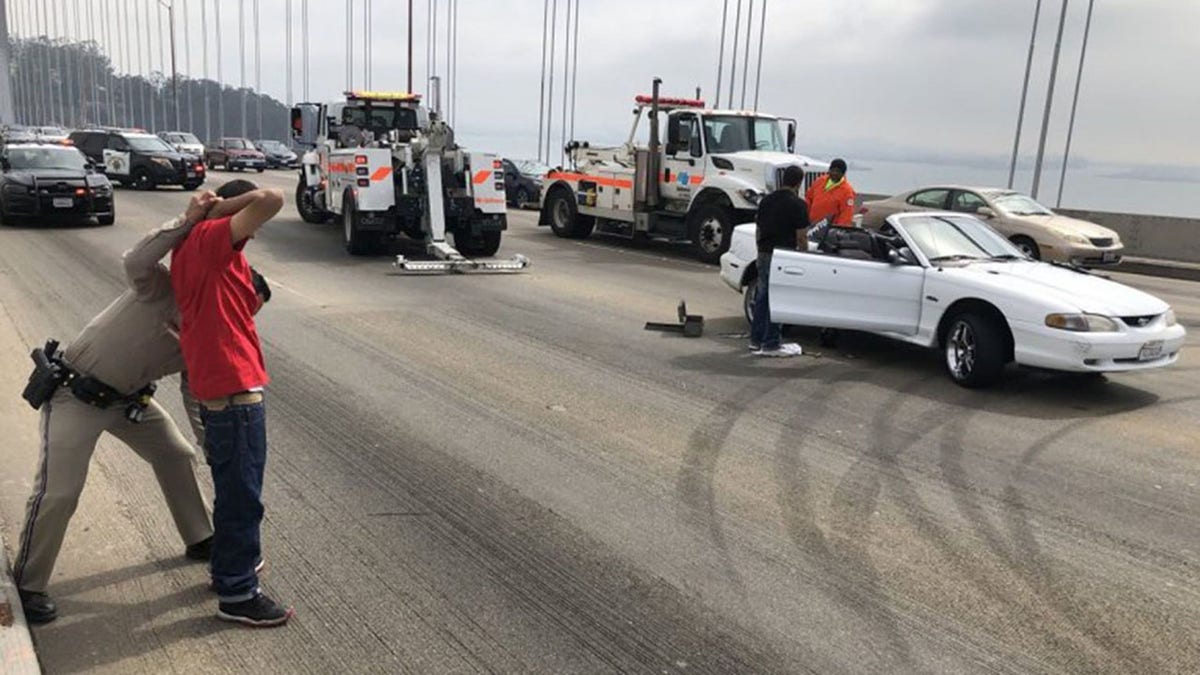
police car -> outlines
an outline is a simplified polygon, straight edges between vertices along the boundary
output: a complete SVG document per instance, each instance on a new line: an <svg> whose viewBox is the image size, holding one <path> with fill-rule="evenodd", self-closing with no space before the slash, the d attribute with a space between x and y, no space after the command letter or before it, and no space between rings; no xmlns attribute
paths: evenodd
<svg viewBox="0 0 1200 675"><path fill-rule="evenodd" d="M177 151L157 136L145 133L123 130L102 130L74 130L68 139L77 147L115 183L140 189L152 189L161 185L178 185L187 190L194 190L205 182L206 170L199 157Z"/></svg>
<svg viewBox="0 0 1200 675"><path fill-rule="evenodd" d="M112 185L105 175L96 171L80 151L69 145L45 143L7 145L0 154L0 223L10 225L22 220L37 222L89 221L94 218L102 225L113 225L115 216Z"/></svg>

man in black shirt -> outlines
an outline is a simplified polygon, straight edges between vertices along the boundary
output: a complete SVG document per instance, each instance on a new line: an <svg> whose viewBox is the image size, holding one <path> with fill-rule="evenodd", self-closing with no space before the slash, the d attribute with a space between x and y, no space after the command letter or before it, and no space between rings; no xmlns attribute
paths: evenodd
<svg viewBox="0 0 1200 675"><path fill-rule="evenodd" d="M784 172L781 186L761 201L757 214L757 259L758 283L754 304L750 346L751 351L760 356L792 356L800 353L799 345L791 344L781 345L781 325L770 322L770 314L768 292L773 250L778 247L793 250L807 246L806 230L810 226L807 205L799 194L804 175L800 166L788 166Z"/></svg>

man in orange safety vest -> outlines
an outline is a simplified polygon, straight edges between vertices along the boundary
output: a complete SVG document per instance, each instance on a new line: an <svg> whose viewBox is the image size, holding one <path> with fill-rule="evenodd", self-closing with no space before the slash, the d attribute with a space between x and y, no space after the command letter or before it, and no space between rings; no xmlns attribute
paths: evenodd
<svg viewBox="0 0 1200 675"><path fill-rule="evenodd" d="M812 182L806 193L806 201L809 207L810 221L815 224L827 218L830 225L852 228L856 197L854 189L845 177L847 166L846 162L841 158L832 160L828 173L819 177Z"/></svg>

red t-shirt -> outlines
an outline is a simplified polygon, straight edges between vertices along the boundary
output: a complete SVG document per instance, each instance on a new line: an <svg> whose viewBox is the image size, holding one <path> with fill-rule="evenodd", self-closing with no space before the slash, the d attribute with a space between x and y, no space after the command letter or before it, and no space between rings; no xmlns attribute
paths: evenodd
<svg viewBox="0 0 1200 675"><path fill-rule="evenodd" d="M171 280L182 319L180 339L191 391L200 400L218 399L265 385L269 382L253 317L258 301L248 264L241 250L246 240L235 246L232 242L231 217L197 223L186 239L175 248L172 255Z"/></svg>

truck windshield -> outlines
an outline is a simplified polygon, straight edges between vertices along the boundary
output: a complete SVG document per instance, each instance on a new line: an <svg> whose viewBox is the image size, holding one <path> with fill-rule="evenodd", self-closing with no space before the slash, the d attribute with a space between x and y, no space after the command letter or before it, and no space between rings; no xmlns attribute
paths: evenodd
<svg viewBox="0 0 1200 675"><path fill-rule="evenodd" d="M414 108L385 103L369 103L363 107L355 107L347 106L343 111L342 120L344 124L348 124L378 133L385 133L392 130L414 130L418 128L417 112Z"/></svg>
<svg viewBox="0 0 1200 675"><path fill-rule="evenodd" d="M779 152L787 152L778 121L774 119L736 115L705 115L704 120L705 138L709 153L726 153L755 150Z"/></svg>

